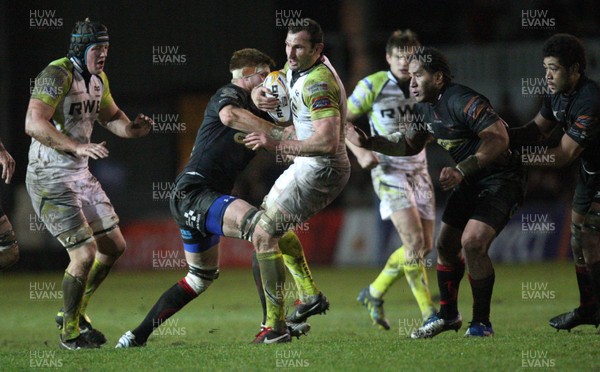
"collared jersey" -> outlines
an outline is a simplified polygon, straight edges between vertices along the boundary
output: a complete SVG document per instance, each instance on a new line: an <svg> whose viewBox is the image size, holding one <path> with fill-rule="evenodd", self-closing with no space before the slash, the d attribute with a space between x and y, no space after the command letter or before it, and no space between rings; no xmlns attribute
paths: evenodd
<svg viewBox="0 0 600 372"><path fill-rule="evenodd" d="M349 167L349 163L343 139L346 113L346 94L342 83L334 68L326 57L322 56L320 60L310 68L301 72L294 72L286 67L285 69L295 131L298 140L304 140L312 136L315 130L312 121L330 117L340 117L341 123L341 132L339 144L335 155L303 156L297 156L294 162L303 162L328 166Z"/></svg>
<svg viewBox="0 0 600 372"><path fill-rule="evenodd" d="M113 101L106 74L102 72L98 75L90 75L88 82L79 70L75 68L71 60L65 57L52 62L36 77L31 96L32 99L37 99L53 107L55 111L51 121L57 130L74 140L83 144L90 143L93 126L101 109L110 105ZM85 176L88 165L88 156L79 157L74 154L53 149L32 138L29 153L28 180L40 182L59 182L79 179Z"/></svg>
<svg viewBox="0 0 600 372"><path fill-rule="evenodd" d="M407 97L402 90L398 81L391 71L381 71L366 77L359 81L348 101L348 110L356 115L366 114L369 120L371 135L387 135L398 132L405 133L411 125L415 125L414 108L416 101L413 97ZM403 171L411 171L415 169L425 168L427 166L425 149L418 154L411 156L389 156L378 153L373 153L378 157L379 166L387 172L396 170Z"/></svg>
<svg viewBox="0 0 600 372"><path fill-rule="evenodd" d="M592 173L596 173L600 171L600 152L597 147L600 146L600 88L598 84L584 75L580 79L574 92L569 95L557 94L553 94L544 98L540 114L546 119L560 123L565 133L578 144L585 148L581 154L582 164L586 171Z"/></svg>
<svg viewBox="0 0 600 372"><path fill-rule="evenodd" d="M256 108L252 102L249 92L233 84L227 84L219 89L211 98L206 108L202 125L198 131L193 149L189 160L182 173L197 175L200 182L210 185L214 190L223 193L230 193L239 174L244 170L255 155L254 151L246 147L243 141L246 134L223 124L219 117L219 111L226 106L231 105L248 110L255 115L266 119L266 114Z"/></svg>

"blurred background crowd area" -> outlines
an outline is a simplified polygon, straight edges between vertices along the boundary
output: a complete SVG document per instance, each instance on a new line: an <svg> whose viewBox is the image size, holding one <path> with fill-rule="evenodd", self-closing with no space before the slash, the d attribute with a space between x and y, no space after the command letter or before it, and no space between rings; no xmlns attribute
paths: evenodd
<svg viewBox="0 0 600 372"><path fill-rule="evenodd" d="M24 188L27 155L30 139L24 132L24 117L35 77L50 62L67 54L70 33L76 21L89 17L107 25L110 37L110 51L105 69L115 101L132 118L139 112L153 117L157 124L149 137L138 140L121 140L98 126L95 130L92 141L107 141L111 157L98 161L90 160L91 171L99 178L124 224L134 221L169 217L167 194L176 176L187 160L207 102L216 89L230 81L228 65L231 54L241 48L254 47L272 56L280 68L285 62L284 43L288 21L308 17L318 20L325 32L325 51L345 83L347 94L351 93L360 78L386 68L384 44L392 30L410 28L418 34L422 44L437 47L448 56L456 81L471 87L488 97L499 114L512 126L520 125L532 119L539 109L544 90L541 48L544 40L556 32L568 32L580 37L586 46L588 62L587 75L600 81L600 3L596 1L502 1L498 0L458 1L411 0L403 1L330 0L326 1L204 1L182 0L169 2L128 0L103 2L81 1L4 1L0 3L0 77L0 137L18 164L12 185L0 187L1 202L21 236L32 232L37 221ZM529 175L528 200L562 203L566 209L572 195L576 165L560 170L532 170ZM258 205L285 165L269 154L260 154L236 185L236 194ZM361 169L353 159L353 172L348 186L331 208L375 207L378 203L372 189L369 172ZM452 161L436 144L428 147L430 171L436 187L440 169ZM442 206L447 195L436 189L437 204Z"/></svg>

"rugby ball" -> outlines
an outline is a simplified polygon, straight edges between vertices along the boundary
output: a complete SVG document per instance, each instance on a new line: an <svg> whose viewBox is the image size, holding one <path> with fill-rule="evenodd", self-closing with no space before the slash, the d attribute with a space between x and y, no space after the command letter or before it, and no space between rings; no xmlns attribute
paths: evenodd
<svg viewBox="0 0 600 372"><path fill-rule="evenodd" d="M290 120L291 116L291 108L289 100L289 96L286 84L286 75L280 71L273 71L264 79L263 86L269 89L271 95L267 94L268 95L277 98L278 102L277 108L273 111L269 111L268 114L277 122L286 122Z"/></svg>

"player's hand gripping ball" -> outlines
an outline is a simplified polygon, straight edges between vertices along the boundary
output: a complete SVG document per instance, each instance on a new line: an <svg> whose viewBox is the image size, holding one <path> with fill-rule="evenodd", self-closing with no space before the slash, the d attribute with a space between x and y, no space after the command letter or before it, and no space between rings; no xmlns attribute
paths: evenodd
<svg viewBox="0 0 600 372"><path fill-rule="evenodd" d="M270 90L270 95L278 99L278 105L276 109L267 113L277 122L288 122L291 117L291 109L288 91L286 85L286 76L280 71L272 71L265 79L262 85Z"/></svg>

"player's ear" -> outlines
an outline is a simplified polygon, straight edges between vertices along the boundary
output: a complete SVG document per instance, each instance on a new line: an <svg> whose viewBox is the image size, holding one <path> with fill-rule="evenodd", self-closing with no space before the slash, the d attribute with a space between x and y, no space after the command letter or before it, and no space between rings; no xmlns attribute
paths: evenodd
<svg viewBox="0 0 600 372"><path fill-rule="evenodd" d="M314 49L317 54L321 54L323 51L324 47L324 43L318 43L314 44Z"/></svg>
<svg viewBox="0 0 600 372"><path fill-rule="evenodd" d="M433 75L433 79L435 84L442 84L444 79L444 76L442 72L440 71L436 71Z"/></svg>
<svg viewBox="0 0 600 372"><path fill-rule="evenodd" d="M574 74L579 71L579 64L577 61L570 66L568 70L569 70L569 74Z"/></svg>

